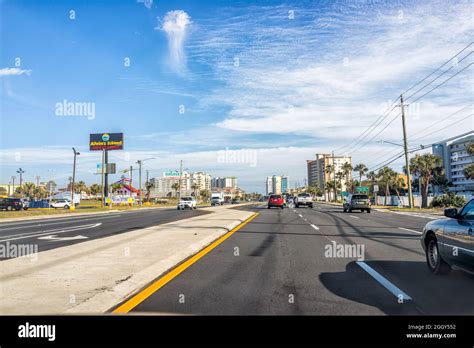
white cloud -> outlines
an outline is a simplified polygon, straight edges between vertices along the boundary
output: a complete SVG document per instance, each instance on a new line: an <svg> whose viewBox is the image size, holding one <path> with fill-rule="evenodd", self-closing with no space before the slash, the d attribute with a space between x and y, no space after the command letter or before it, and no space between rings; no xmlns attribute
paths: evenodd
<svg viewBox="0 0 474 348"><path fill-rule="evenodd" d="M6 76L23 75L23 74L27 75L31 75L31 71L33 70L27 70L16 68L7 68L9 67L0 69L0 76Z"/></svg>
<svg viewBox="0 0 474 348"><path fill-rule="evenodd" d="M151 8L153 4L153 0L137 0L137 3L143 3L146 8L149 9Z"/></svg>
<svg viewBox="0 0 474 348"><path fill-rule="evenodd" d="M163 30L167 35L170 59L170 65L175 72L182 73L186 70L186 57L184 49L184 45L190 24L192 23L189 15L184 10L175 10L167 13L164 18L161 28L154 28Z"/></svg>

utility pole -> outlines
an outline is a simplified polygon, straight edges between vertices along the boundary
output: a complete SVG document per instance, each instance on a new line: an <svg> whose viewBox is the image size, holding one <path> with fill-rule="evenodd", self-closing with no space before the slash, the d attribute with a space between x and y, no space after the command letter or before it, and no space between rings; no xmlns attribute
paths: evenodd
<svg viewBox="0 0 474 348"><path fill-rule="evenodd" d="M12 176L12 185L13 183L12 195L14 195L15 191L15 182L16 176ZM9 194L10 196L10 191Z"/></svg>
<svg viewBox="0 0 474 348"><path fill-rule="evenodd" d="M105 151L103 148L102 152L102 156L101 171L101 207L104 208L104 197L105 199L104 190L104 169L105 155Z"/></svg>
<svg viewBox="0 0 474 348"><path fill-rule="evenodd" d="M74 147L72 149L74 154L73 169L73 173L71 187L71 204L70 209L73 210L75 209L74 198L74 191L75 179L76 163L76 159L77 155L80 155L80 153L76 151Z"/></svg>
<svg viewBox="0 0 474 348"><path fill-rule="evenodd" d="M404 108L403 99L403 95L400 95L400 103L402 120L403 134L403 141L405 160L406 167L407 173L408 191L409 199L409 208L413 208L413 198L411 180L411 173L409 160L408 155L407 134L406 129L406 125Z"/></svg>
<svg viewBox="0 0 474 348"><path fill-rule="evenodd" d="M141 178L142 162L143 161L139 160L136 162L139 166L139 185L138 189L139 199L139 205L143 204L142 203L142 195L141 188L142 190Z"/></svg>
<svg viewBox="0 0 474 348"><path fill-rule="evenodd" d="M132 188L133 184L133 179L132 181L133 177L133 167L131 164L130 169L130 185Z"/></svg>
<svg viewBox="0 0 474 348"><path fill-rule="evenodd" d="M332 151L332 155L333 173L334 191L334 200L336 203L337 199L337 190L336 173L336 169L335 158L334 151Z"/></svg>
<svg viewBox="0 0 474 348"><path fill-rule="evenodd" d="M180 169L179 186L179 191L178 200L180 200L181 196L181 190L182 178L182 174L183 162L181 159L180 164Z"/></svg>
<svg viewBox="0 0 474 348"><path fill-rule="evenodd" d="M37 182L36 185L37 189L39 189L39 184L40 176L37 176L35 177ZM36 199L38 199L38 195L39 193L35 195Z"/></svg>

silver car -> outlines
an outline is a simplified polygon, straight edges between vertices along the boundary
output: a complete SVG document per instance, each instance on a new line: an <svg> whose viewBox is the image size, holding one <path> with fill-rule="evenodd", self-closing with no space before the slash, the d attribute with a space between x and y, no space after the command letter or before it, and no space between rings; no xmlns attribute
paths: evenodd
<svg viewBox="0 0 474 348"><path fill-rule="evenodd" d="M422 246L425 251L428 268L435 274L441 274L448 273L451 268L460 269L472 274L474 274L474 199L472 199L459 211L455 208L445 209L444 214L447 218L435 220L427 223L423 230L421 241Z"/></svg>

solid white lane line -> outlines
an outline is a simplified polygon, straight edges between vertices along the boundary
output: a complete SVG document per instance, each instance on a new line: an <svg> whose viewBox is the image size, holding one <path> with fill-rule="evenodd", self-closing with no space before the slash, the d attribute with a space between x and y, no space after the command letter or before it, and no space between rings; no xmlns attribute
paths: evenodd
<svg viewBox="0 0 474 348"><path fill-rule="evenodd" d="M359 219L359 217L352 215L348 215L351 217L357 219Z"/></svg>
<svg viewBox="0 0 474 348"><path fill-rule="evenodd" d="M404 300L412 300L412 298L380 274L372 268L362 261L357 261L356 263L371 276L378 282L394 295L398 298L400 298Z"/></svg>
<svg viewBox="0 0 474 348"><path fill-rule="evenodd" d="M302 218L303 216L300 214L297 215Z"/></svg>
<svg viewBox="0 0 474 348"><path fill-rule="evenodd" d="M42 231L26 234L18 234L16 235L6 236L6 239L1 239L0 242L3 242L15 240L24 239L41 236L53 234L65 233L97 227L103 224L101 223L97 223L95 224L90 224L76 227L60 229L49 230L47 231Z"/></svg>
<svg viewBox="0 0 474 348"><path fill-rule="evenodd" d="M319 230L319 228L313 224L310 224L310 226L316 230Z"/></svg>
<svg viewBox="0 0 474 348"><path fill-rule="evenodd" d="M422 234L422 232L414 230L401 227L398 227L399 229L411 232L413 232L418 234Z"/></svg>

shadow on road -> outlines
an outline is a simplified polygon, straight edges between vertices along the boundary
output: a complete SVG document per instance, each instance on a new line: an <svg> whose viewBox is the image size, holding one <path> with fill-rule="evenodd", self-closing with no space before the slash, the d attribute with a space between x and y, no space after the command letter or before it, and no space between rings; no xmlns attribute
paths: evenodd
<svg viewBox="0 0 474 348"><path fill-rule="evenodd" d="M407 301L398 304L398 298L374 279L353 261L346 265L346 272L321 273L319 278L326 288L337 296L378 308L383 312L389 315L474 315L474 277L459 271L453 271L447 276L437 276L430 273L424 262L406 261L365 261L369 266L411 297L413 301Z"/></svg>

